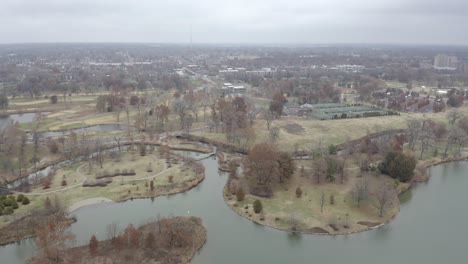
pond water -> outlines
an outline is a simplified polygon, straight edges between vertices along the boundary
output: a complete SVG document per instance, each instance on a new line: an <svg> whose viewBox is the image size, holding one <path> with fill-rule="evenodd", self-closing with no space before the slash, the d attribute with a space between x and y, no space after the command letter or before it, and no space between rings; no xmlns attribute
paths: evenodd
<svg viewBox="0 0 468 264"><path fill-rule="evenodd" d="M45 113L32 113L18 114L14 114L6 116L0 116L0 129L6 126L7 126L8 123L12 122L16 123L15 122L23 123L32 122L36 116L37 116L40 114L48 114L49 112Z"/></svg>
<svg viewBox="0 0 468 264"><path fill-rule="evenodd" d="M218 172L216 159L212 157L202 161L206 168L206 178L200 185L185 193L151 199L135 200L122 203L104 204L82 208L72 213L79 220L70 228L77 236L77 245L87 244L93 233L100 239L106 239L106 226L112 222L116 222L122 230L128 223L141 224L161 214L161 216L192 215L201 217L208 231L208 241L192 262L196 264L263 263L384 263L392 264L396 262L411 263L465 263L468 246L465 239L468 232L465 228L468 218L465 201L468 184L468 162L459 162L438 166L431 169L432 179L427 183L419 184L409 191L402 195L401 213L391 224L376 230L344 236L291 235L287 233L255 224L237 215L223 201L221 192L228 176ZM21 263L35 253L33 240L29 239L17 244L12 244L0 248L1 263Z"/></svg>

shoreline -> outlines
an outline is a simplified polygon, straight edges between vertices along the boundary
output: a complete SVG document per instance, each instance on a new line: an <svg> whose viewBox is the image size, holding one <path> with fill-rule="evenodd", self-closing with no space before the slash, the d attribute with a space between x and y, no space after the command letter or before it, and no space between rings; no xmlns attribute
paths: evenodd
<svg viewBox="0 0 468 264"><path fill-rule="evenodd" d="M157 193L151 195L136 197L129 197L122 199L117 200L119 201L114 201L108 198L102 197L98 197L85 199L77 202L67 208L66 216L70 219L75 219L69 222L69 227L73 223L77 221L71 214L81 209L88 207L96 206L104 204L123 203L129 200L140 199L145 199L156 198L162 196L168 196L186 192L199 185L205 178L205 173L201 173L191 180L180 183L181 185L185 184L187 186L183 187L177 186L177 187L167 192ZM10 244L15 243L22 240L32 238L36 236L33 234L29 234L19 239L3 241L0 241L0 246L4 246ZM12 224L10 224L2 228L6 228Z"/></svg>
<svg viewBox="0 0 468 264"><path fill-rule="evenodd" d="M268 224L262 221L257 220L243 215L233 208L227 201L226 197L222 192L223 199L226 205L235 213L241 217L256 224L271 228L276 230L294 234L320 235L323 236L341 236L360 233L377 229L386 225L392 222L396 218L400 211L400 201L398 204L398 212L390 217L389 219L384 222L380 223L374 226L368 226L361 230L345 232L332 233L326 232L320 233L307 230L297 230L293 231L289 229L285 229ZM308 229L313 229L318 228L324 230L326 230L320 227L313 227ZM364 227L365 225L361 225ZM362 222L364 221L359 221Z"/></svg>
<svg viewBox="0 0 468 264"><path fill-rule="evenodd" d="M400 212L400 206L401 202L400 200L400 196L407 191L412 187L414 183L420 183L429 181L431 177L428 175L424 181L413 181L408 184L404 187L399 190L397 194L398 200L398 212L391 216L385 221L378 224L374 226L368 226L362 230L352 231L348 232L328 233L319 233L313 232L306 230L298 230L294 231L287 229L280 228L252 218L242 214L235 209L233 205L229 204L227 198L224 194L224 190L228 187L226 182L221 194L226 205L235 213L241 217L247 220L260 225L288 233L292 233L312 235L335 236L340 236L360 233L373 230L380 228L389 224L396 219ZM468 161L468 156L464 156L464 157L444 159L442 160L433 161L429 164L424 167L427 169L434 166L442 165L446 163L464 161ZM314 229L314 227L309 229Z"/></svg>
<svg viewBox="0 0 468 264"><path fill-rule="evenodd" d="M156 198L162 196L168 196L177 194L185 192L197 186L204 180L205 176L204 174L200 174L203 176L198 176L192 180L181 183L184 184L188 182L193 184L189 185L185 188L177 188L177 187L170 191L165 193L156 193L152 195L141 196L137 197L129 197L115 201L111 199L104 197L98 197L85 199L77 202L73 204L67 208L67 214L71 214L76 211L83 208L90 207L103 204L122 203L130 200L143 199L147 199Z"/></svg>

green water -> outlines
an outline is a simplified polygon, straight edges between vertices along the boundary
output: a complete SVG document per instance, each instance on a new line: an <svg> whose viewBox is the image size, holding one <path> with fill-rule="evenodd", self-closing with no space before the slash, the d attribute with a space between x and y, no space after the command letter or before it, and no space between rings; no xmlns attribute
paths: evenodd
<svg viewBox="0 0 468 264"><path fill-rule="evenodd" d="M263 263L341 263L345 264L382 263L467 263L468 245L465 240L468 234L465 228L468 218L466 189L468 188L468 162L459 162L438 166L431 169L432 179L427 183L419 184L402 196L401 214L392 223L380 229L352 235L332 237L326 236L301 235L297 236L255 224L240 217L226 206L222 198L222 190L227 176L218 173L216 160L211 158L203 161L206 168L206 178L200 185L186 193L154 199L136 200L123 203L98 205L80 209L74 213L79 221L72 225L72 230L77 236L77 245L86 244L93 233L101 239L106 238L106 225L114 221L122 228L129 223L141 224L157 216L192 215L201 217L208 231L208 242L191 262L196 264ZM26 240L19 243L0 248L0 263L11 264L18 263L35 254L33 240Z"/></svg>

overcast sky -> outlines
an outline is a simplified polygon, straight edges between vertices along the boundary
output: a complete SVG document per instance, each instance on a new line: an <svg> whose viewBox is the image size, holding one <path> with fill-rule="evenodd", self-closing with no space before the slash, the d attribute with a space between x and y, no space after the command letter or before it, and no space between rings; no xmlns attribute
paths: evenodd
<svg viewBox="0 0 468 264"><path fill-rule="evenodd" d="M0 0L0 43L41 42L166 42L189 43L191 27L194 43L308 43L312 44L335 43L387 43L410 44L445 44L468 45L468 35L465 26L468 21L468 0L277 0Z"/></svg>

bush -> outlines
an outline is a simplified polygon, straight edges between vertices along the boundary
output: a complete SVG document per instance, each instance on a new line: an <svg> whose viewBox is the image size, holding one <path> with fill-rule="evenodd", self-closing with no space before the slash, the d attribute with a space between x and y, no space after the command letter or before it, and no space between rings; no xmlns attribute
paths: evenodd
<svg viewBox="0 0 468 264"><path fill-rule="evenodd" d="M114 176L118 176L122 174L121 173L119 169L115 169L114 174Z"/></svg>
<svg viewBox="0 0 468 264"><path fill-rule="evenodd" d="M28 197L24 197L22 201L23 206L24 205L28 205L30 202L29 198Z"/></svg>
<svg viewBox="0 0 468 264"><path fill-rule="evenodd" d="M18 203L15 201L13 201L12 206L13 209L18 209L19 207Z"/></svg>
<svg viewBox="0 0 468 264"><path fill-rule="evenodd" d="M22 194L19 194L17 197L16 201L18 202L22 202L22 200L26 197Z"/></svg>
<svg viewBox="0 0 468 264"><path fill-rule="evenodd" d="M334 195L330 195L330 203L331 205L335 204L335 200Z"/></svg>
<svg viewBox="0 0 468 264"><path fill-rule="evenodd" d="M50 103L53 104L57 104L58 100L58 99L57 95L52 95L50 98Z"/></svg>
<svg viewBox="0 0 468 264"><path fill-rule="evenodd" d="M168 181L169 183L173 183L173 176L171 175L169 176L168 177Z"/></svg>
<svg viewBox="0 0 468 264"><path fill-rule="evenodd" d="M379 170L383 173L388 175L395 179L398 178L403 182L406 182L412 179L416 165L416 161L413 156L408 156L402 153L390 152L386 155L384 162L379 164Z"/></svg>
<svg viewBox="0 0 468 264"><path fill-rule="evenodd" d="M150 186L151 191L155 190L154 189L154 181L152 180L151 179Z"/></svg>
<svg viewBox="0 0 468 264"><path fill-rule="evenodd" d="M262 204L260 200L255 200L253 204L254 212L258 214L259 213L262 211Z"/></svg>
<svg viewBox="0 0 468 264"><path fill-rule="evenodd" d="M13 214L14 211L11 207L7 207L3 212L4 215L9 215Z"/></svg>
<svg viewBox="0 0 468 264"><path fill-rule="evenodd" d="M296 194L297 198L301 198L302 194L302 189L299 187L297 187L296 190Z"/></svg>
<svg viewBox="0 0 468 264"><path fill-rule="evenodd" d="M328 151L330 155L334 155L337 154L337 150L335 145L331 144L330 146L329 144Z"/></svg>
<svg viewBox="0 0 468 264"><path fill-rule="evenodd" d="M61 186L66 186L67 185L67 181L66 180L62 180L61 182Z"/></svg>
<svg viewBox="0 0 468 264"><path fill-rule="evenodd" d="M12 203L11 199L7 199L9 198L5 199L2 201L2 205L5 207L11 206L12 204Z"/></svg>
<svg viewBox="0 0 468 264"><path fill-rule="evenodd" d="M135 170L134 169L130 169L129 171L129 175L136 175Z"/></svg>
<svg viewBox="0 0 468 264"><path fill-rule="evenodd" d="M245 193L242 187L238 187L237 192L236 190L236 195L237 201L243 201L245 197Z"/></svg>
<svg viewBox="0 0 468 264"><path fill-rule="evenodd" d="M47 146L49 150L52 154L57 154L59 151L59 146L57 142L53 140L51 140L47 142Z"/></svg>

